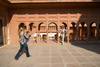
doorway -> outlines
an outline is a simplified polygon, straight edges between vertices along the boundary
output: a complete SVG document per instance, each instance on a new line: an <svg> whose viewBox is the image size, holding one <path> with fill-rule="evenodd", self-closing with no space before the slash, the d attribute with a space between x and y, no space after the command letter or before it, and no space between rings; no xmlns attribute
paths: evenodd
<svg viewBox="0 0 100 67"><path fill-rule="evenodd" d="M0 46L3 45L3 27L2 20L0 20Z"/></svg>

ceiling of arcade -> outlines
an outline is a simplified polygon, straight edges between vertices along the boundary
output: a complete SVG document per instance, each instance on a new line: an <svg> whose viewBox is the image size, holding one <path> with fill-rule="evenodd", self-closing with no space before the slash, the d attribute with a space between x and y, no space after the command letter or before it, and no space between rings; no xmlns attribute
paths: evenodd
<svg viewBox="0 0 100 67"><path fill-rule="evenodd" d="M99 7L100 3L100 0L0 0L0 4L1 6L5 6L9 8L32 8L30 7L35 8L50 8L48 7L53 8L57 7L56 8L58 7L59 8L66 8L67 7L68 8L73 7L77 8L75 7Z"/></svg>

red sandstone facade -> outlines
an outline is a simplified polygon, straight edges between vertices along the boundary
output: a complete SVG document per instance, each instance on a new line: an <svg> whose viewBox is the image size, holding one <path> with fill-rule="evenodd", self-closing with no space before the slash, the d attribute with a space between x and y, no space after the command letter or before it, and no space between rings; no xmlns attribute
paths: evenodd
<svg viewBox="0 0 100 67"><path fill-rule="evenodd" d="M7 0L5 1L1 1L0 11L0 23L2 23L1 26L2 30L1 28L0 31L4 34L0 34L1 38L1 41L3 37L3 43L6 44L17 44L18 42L18 31L21 26L26 25L26 29L29 30L31 35L30 42L38 42L36 43L43 42L50 43L52 41L59 43L60 41L60 37L59 32L62 24L63 26L64 24L66 31L67 29L67 33L65 37L65 42L70 43L72 42L70 41L76 41L74 42L83 41L88 42L92 41L99 42L100 38L100 3L98 2L91 2L94 0L88 0L85 2L81 0L81 2L77 0L77 2L76 4L76 0L71 2L67 2L66 0L62 2L58 1L60 2L53 2L52 1L50 2L44 1L43 3L38 1L39 2L34 2L33 0L32 3L30 3L31 1L27 0L30 2L28 4L27 2L23 0L22 2L26 2L24 4L20 2L10 1L13 3L9 3Z"/></svg>

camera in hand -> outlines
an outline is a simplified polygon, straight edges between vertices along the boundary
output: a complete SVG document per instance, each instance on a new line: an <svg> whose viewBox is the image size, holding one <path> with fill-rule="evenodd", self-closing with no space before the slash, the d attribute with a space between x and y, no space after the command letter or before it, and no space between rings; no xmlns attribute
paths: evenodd
<svg viewBox="0 0 100 67"><path fill-rule="evenodd" d="M31 37L31 35L28 36Z"/></svg>
<svg viewBox="0 0 100 67"><path fill-rule="evenodd" d="M26 31L27 35L29 32L30 31Z"/></svg>

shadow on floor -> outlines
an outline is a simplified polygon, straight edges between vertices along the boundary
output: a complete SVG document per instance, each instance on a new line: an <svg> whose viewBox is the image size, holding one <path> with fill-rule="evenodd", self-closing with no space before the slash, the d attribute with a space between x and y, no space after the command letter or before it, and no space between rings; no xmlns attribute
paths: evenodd
<svg viewBox="0 0 100 67"><path fill-rule="evenodd" d="M75 45L74 46L82 48L87 50L90 51L100 54L100 43L78 43L74 44L76 43L71 43L71 45Z"/></svg>
<svg viewBox="0 0 100 67"><path fill-rule="evenodd" d="M2 44L0 44L0 47L4 45Z"/></svg>

